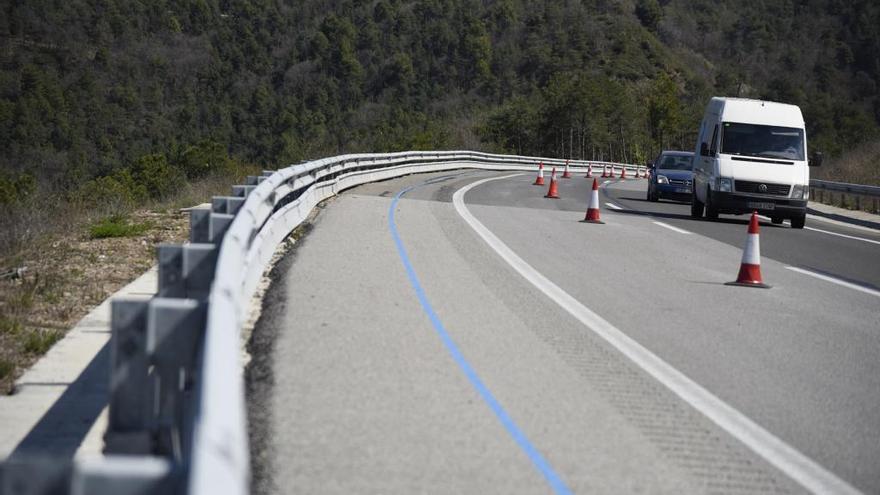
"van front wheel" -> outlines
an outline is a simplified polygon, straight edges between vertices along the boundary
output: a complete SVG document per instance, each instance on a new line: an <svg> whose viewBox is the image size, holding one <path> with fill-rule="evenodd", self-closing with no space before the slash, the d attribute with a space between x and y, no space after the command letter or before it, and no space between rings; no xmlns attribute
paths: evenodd
<svg viewBox="0 0 880 495"><path fill-rule="evenodd" d="M691 217L697 219L702 218L704 209L704 204L698 200L696 193L692 194L691 209Z"/></svg>
<svg viewBox="0 0 880 495"><path fill-rule="evenodd" d="M718 209L712 203L711 194L711 190L707 189L706 196L706 203L705 207L706 211L706 218L712 220L716 220L719 214Z"/></svg>
<svg viewBox="0 0 880 495"><path fill-rule="evenodd" d="M791 218L791 227L795 229L803 229L805 225L806 214L802 214Z"/></svg>

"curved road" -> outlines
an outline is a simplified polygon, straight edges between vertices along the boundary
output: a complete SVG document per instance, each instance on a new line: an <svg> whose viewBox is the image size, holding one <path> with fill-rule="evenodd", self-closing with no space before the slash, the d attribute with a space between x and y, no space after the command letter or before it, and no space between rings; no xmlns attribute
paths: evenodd
<svg viewBox="0 0 880 495"><path fill-rule="evenodd" d="M823 488L880 493L880 294L880 233L811 219L803 231L761 223L762 273L771 290L724 286L736 276L746 232L746 217L726 217L720 222L694 221L686 204L644 202L645 180L609 181L601 189L603 225L582 224L591 182L583 177L560 181L561 200L548 200L531 175L462 171L414 176L358 187L338 197L318 216L314 229L279 267L254 338L262 343L249 379L256 492L345 493L596 493L796 493ZM464 219L463 209L519 260L511 264ZM463 204L452 204L455 192L490 177L463 194ZM540 284L525 278L522 269L537 274Z"/></svg>

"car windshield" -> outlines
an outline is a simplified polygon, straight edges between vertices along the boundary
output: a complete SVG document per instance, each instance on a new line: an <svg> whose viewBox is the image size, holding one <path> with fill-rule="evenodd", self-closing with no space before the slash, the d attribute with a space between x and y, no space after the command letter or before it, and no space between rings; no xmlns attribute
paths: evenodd
<svg viewBox="0 0 880 495"><path fill-rule="evenodd" d="M660 169L673 170L692 170L692 157L690 156L662 155L658 168Z"/></svg>
<svg viewBox="0 0 880 495"><path fill-rule="evenodd" d="M804 160L804 129L795 128L725 122L722 140L722 153L736 155L795 160Z"/></svg>

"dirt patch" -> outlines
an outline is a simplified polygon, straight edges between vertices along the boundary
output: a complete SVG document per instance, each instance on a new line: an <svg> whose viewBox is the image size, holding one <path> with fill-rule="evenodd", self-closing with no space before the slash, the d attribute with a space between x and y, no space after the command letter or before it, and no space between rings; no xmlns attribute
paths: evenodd
<svg viewBox="0 0 880 495"><path fill-rule="evenodd" d="M33 243L30 248L0 260L0 271L10 274L0 281L0 394L11 393L14 381L87 313L109 296L136 278L155 264L155 253L157 244L182 242L188 235L188 215L174 208L162 211L137 211L131 214L129 221L147 226L143 232L127 237L92 239L87 222L68 229L64 232L45 236Z"/></svg>

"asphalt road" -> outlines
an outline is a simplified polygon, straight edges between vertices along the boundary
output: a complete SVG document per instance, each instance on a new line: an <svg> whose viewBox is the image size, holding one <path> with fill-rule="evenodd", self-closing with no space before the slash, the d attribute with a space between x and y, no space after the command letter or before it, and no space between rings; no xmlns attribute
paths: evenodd
<svg viewBox="0 0 880 495"><path fill-rule="evenodd" d="M464 171L408 177L362 186L339 196L320 214L314 228L283 265L255 335L267 343L255 377L265 389L251 405L258 492L341 493L566 493L798 493L805 488L705 415L700 405L688 402L523 277L476 233L451 203L454 192L476 181L505 174ZM722 222L691 221L686 204L643 202L645 180L612 181L602 186L603 225L583 224L591 182L581 177L560 181L561 200L547 200L528 174L478 184L463 197L469 212L524 262L607 323L738 412L843 481L868 493L880 493L880 299L874 292L880 284L880 234L808 219L806 231L761 224L762 272L770 290L724 286L736 276L746 232L746 217L725 217ZM790 265L850 283L843 285L792 270ZM402 190L391 221L389 207Z"/></svg>

